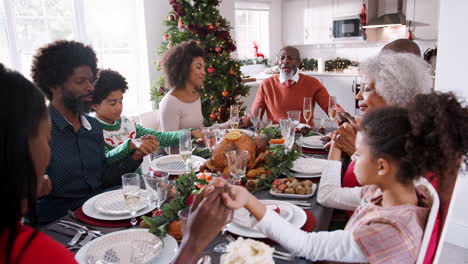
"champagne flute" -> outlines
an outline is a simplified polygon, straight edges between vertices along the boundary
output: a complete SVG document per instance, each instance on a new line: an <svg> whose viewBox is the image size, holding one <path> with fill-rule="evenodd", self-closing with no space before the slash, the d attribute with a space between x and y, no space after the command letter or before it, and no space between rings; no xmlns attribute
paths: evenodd
<svg viewBox="0 0 468 264"><path fill-rule="evenodd" d="M260 121L261 113L262 109L260 108L253 108L251 112L250 119L251 121L254 125L255 135L257 131L257 127Z"/></svg>
<svg viewBox="0 0 468 264"><path fill-rule="evenodd" d="M311 119L312 115L312 98L310 97L306 97L304 98L303 111L303 116L306 121L306 124L309 125L309 120Z"/></svg>
<svg viewBox="0 0 468 264"><path fill-rule="evenodd" d="M337 109L336 98L335 96L331 96L329 97L328 108L328 115L331 120L334 120L336 118L337 114Z"/></svg>
<svg viewBox="0 0 468 264"><path fill-rule="evenodd" d="M233 129L237 129L239 124L239 106L237 105L231 105L230 108L230 115L229 124L232 130Z"/></svg>
<svg viewBox="0 0 468 264"><path fill-rule="evenodd" d="M203 128L202 133L204 137L204 141L207 148L212 152L215 145L217 141L217 132L215 128L205 127L207 128Z"/></svg>
<svg viewBox="0 0 468 264"><path fill-rule="evenodd" d="M145 185L146 189L150 194L150 199L152 207L159 211L161 206L167 197L168 177L168 173L160 171L150 171L142 175Z"/></svg>
<svg viewBox="0 0 468 264"><path fill-rule="evenodd" d="M189 172L191 167L190 165L192 153L192 148L191 135L190 130L186 129L180 131L179 136L179 152L182 159L184 161L186 172Z"/></svg>
<svg viewBox="0 0 468 264"><path fill-rule="evenodd" d="M294 127L296 127L298 126L300 122L300 118L301 112L300 110L292 110L287 112L288 117L293 123Z"/></svg>
<svg viewBox="0 0 468 264"><path fill-rule="evenodd" d="M129 173L122 175L122 186L124 199L132 218L130 222L134 227L137 224L136 215L137 210L140 204L140 178L139 174L135 173Z"/></svg>

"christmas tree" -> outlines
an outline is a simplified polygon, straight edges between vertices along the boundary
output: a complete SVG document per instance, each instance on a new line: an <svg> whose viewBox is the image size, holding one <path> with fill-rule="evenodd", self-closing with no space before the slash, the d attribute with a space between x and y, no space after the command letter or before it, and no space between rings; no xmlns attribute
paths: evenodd
<svg viewBox="0 0 468 264"><path fill-rule="evenodd" d="M186 40L195 40L198 45L205 50L205 55L206 75L203 88L199 92L201 96L203 114L208 124L215 122L226 122L229 118L229 107L234 104L241 105L240 98L248 94L248 87L242 83L240 70L241 62L231 58L230 54L237 49L231 37L230 32L231 27L228 21L219 14L218 8L220 1L216 0L170 0L173 10L169 12L168 19L162 22L168 28L163 36L164 40L159 49L160 56L168 49ZM164 81L162 76L152 88L151 93L152 100L157 104L169 90L169 87L164 87ZM245 107L240 107L241 113L245 110ZM159 71L160 65L157 62Z"/></svg>

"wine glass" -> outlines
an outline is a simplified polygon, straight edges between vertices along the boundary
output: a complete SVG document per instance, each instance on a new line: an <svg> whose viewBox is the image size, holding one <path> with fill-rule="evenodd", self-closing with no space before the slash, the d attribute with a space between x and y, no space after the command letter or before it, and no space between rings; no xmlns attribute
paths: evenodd
<svg viewBox="0 0 468 264"><path fill-rule="evenodd" d="M284 147L285 145L285 150L287 153L292 146L294 142L295 131L295 127L294 123L291 119L287 118L281 118L280 121L280 127L281 133L283 137L285 140Z"/></svg>
<svg viewBox="0 0 468 264"><path fill-rule="evenodd" d="M240 182L240 179L244 176L245 176L248 159L249 156L249 152L245 150L234 150L226 153L225 153L228 163L229 170L231 175L232 182L235 184Z"/></svg>
<svg viewBox="0 0 468 264"><path fill-rule="evenodd" d="M233 129L237 129L239 124L239 106L237 105L231 105L230 108L230 115L229 124L232 130Z"/></svg>
<svg viewBox="0 0 468 264"><path fill-rule="evenodd" d="M292 110L287 112L288 117L293 123L294 127L297 127L299 125L300 121L300 119L301 111L297 110Z"/></svg>
<svg viewBox="0 0 468 264"><path fill-rule="evenodd" d="M250 119L253 124L254 124L255 133L255 135L257 131L257 127L260 121L261 117L261 113L262 109L260 108L253 108L251 112Z"/></svg>
<svg viewBox="0 0 468 264"><path fill-rule="evenodd" d="M306 121L306 124L309 125L309 120L311 119L312 115L312 97L306 97L304 98L303 111L303 116Z"/></svg>
<svg viewBox="0 0 468 264"><path fill-rule="evenodd" d="M137 210L140 204L140 178L139 174L135 173L129 173L122 175L122 186L124 199L132 218L130 222L134 227L137 224L136 215Z"/></svg>
<svg viewBox="0 0 468 264"><path fill-rule="evenodd" d="M168 177L168 173L160 171L150 171L144 174L143 173L143 178L145 185L146 190L150 193L150 198L151 206L159 211L161 206L167 197Z"/></svg>
<svg viewBox="0 0 468 264"><path fill-rule="evenodd" d="M329 96L328 109L328 116L331 120L335 120L337 114L337 110L336 97L334 96Z"/></svg>
<svg viewBox="0 0 468 264"><path fill-rule="evenodd" d="M207 148L212 152L215 145L217 141L217 133L216 128L210 127L205 127L207 128L203 128L202 133L204 137L204 141Z"/></svg>
<svg viewBox="0 0 468 264"><path fill-rule="evenodd" d="M228 242L224 242L217 245L213 248L213 251L219 253L225 253L229 244ZM230 214L229 214L225 224L222 229L221 232L222 236L225 237L226 231L227 231L229 227L229 223L232 221L233 217L233 213L232 210Z"/></svg>
<svg viewBox="0 0 468 264"><path fill-rule="evenodd" d="M179 136L179 152L181 157L184 162L186 171L190 171L191 166L190 165L192 153L192 149L191 134L189 130L185 129L180 131Z"/></svg>

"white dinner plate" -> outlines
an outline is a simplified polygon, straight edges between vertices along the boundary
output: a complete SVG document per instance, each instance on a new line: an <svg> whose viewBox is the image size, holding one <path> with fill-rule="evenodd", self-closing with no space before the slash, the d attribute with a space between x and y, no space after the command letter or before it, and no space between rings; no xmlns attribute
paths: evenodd
<svg viewBox="0 0 468 264"><path fill-rule="evenodd" d="M322 171L327 165L327 160L314 158L303 158L301 157L299 158L293 162L293 166L290 170L304 174L317 174L322 173Z"/></svg>
<svg viewBox="0 0 468 264"><path fill-rule="evenodd" d="M110 191L100 194L96 199L93 204L96 210L100 212L105 214L116 215L123 215L128 214L128 208L124 199L123 190L119 188L119 190ZM146 190L140 190L140 201L137 208L137 212L143 209L149 204L149 199L148 194Z"/></svg>
<svg viewBox="0 0 468 264"><path fill-rule="evenodd" d="M163 171L172 174L182 174L186 173L185 165L180 155L166 155L168 156L163 156L151 161L151 168L156 171ZM199 167L207 160L203 158L195 155L192 155L191 159L191 163L197 173L199 171Z"/></svg>
<svg viewBox="0 0 468 264"><path fill-rule="evenodd" d="M271 188L270 190L270 194L273 196L280 198L285 198L302 199L307 199L313 196L317 188L317 186L318 185L314 184L312 186L312 193L303 195L297 194L275 193Z"/></svg>
<svg viewBox="0 0 468 264"><path fill-rule="evenodd" d="M245 227L250 227L254 225L257 221L250 213L247 209L243 208L234 211L234 214L232 222ZM269 208L274 209L278 207L280 216L287 220L288 222L294 215L294 210L290 205L289 203L283 203L276 201L269 200L264 200L263 203Z"/></svg>
<svg viewBox="0 0 468 264"><path fill-rule="evenodd" d="M85 264L94 263L105 255L109 262L101 262L104 263L128 263L132 255L144 263L171 263L177 254L178 246L177 242L171 235L166 235L162 240L153 234L149 233L148 229L135 228L115 232L99 237L83 246L75 255L75 260L81 264Z"/></svg>
<svg viewBox="0 0 468 264"><path fill-rule="evenodd" d="M311 136L307 137L304 137L301 142L303 147L308 148L319 149L323 149L324 147L324 146L321 140L319 139L324 136Z"/></svg>
<svg viewBox="0 0 468 264"><path fill-rule="evenodd" d="M97 198L98 199L101 194L99 194L89 199L83 204L82 209L84 214L90 217L95 219L112 221L117 220L121 220L130 219L132 218L129 212L125 214L119 215L115 215L105 214L97 210L94 205L94 204ZM152 211L154 208L148 205L141 210L137 212L136 216L139 216L144 215Z"/></svg>
<svg viewBox="0 0 468 264"><path fill-rule="evenodd" d="M306 173L292 172L291 175L296 178L301 179L305 179L318 178L322 176L322 175L321 171L320 173L310 174Z"/></svg>
<svg viewBox="0 0 468 264"><path fill-rule="evenodd" d="M228 226L227 230L230 232L240 236L254 238L268 238L262 232L257 231L253 228L242 226L235 223L231 222ZM290 223L299 228L301 228L305 223L307 219L307 216L303 209L302 209L297 206L292 204L285 201L280 201L274 200L274 202L281 203L288 203L292 207L294 211L293 216L289 221ZM271 200L261 200L264 201L273 201Z"/></svg>

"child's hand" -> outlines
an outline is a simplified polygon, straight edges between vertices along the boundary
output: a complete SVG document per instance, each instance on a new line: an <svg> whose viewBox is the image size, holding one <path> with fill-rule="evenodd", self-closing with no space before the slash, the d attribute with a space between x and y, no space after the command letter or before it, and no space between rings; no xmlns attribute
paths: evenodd
<svg viewBox="0 0 468 264"><path fill-rule="evenodd" d="M223 192L222 197L224 201L225 206L234 210L245 207L249 201L251 195L247 190L247 189L241 186L229 184L227 188L228 192Z"/></svg>
<svg viewBox="0 0 468 264"><path fill-rule="evenodd" d="M142 152L138 150L136 150L132 155L132 159L135 160L139 160L143 158L143 157L147 155Z"/></svg>
<svg viewBox="0 0 468 264"><path fill-rule="evenodd" d="M141 144L137 149L147 155L152 153L158 149L160 144L159 143L156 139L141 139Z"/></svg>

